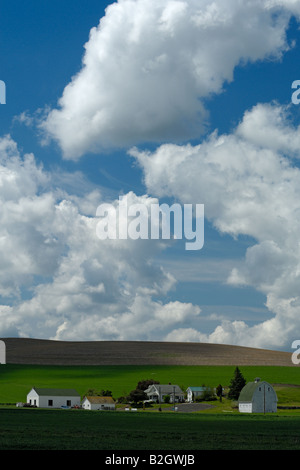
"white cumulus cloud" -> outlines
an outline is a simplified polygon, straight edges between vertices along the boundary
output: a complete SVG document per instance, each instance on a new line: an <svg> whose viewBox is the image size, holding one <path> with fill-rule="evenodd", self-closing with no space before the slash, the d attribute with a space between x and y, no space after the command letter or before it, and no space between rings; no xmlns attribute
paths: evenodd
<svg viewBox="0 0 300 470"><path fill-rule="evenodd" d="M163 338L170 327L183 324L187 317L200 315L200 307L178 302L164 302L164 298L177 281L157 263L152 262L164 247L160 240L101 240L97 237L96 228L99 220L96 216L97 205L103 202L101 194L92 187L90 192L79 194L69 193L61 188L57 189L55 175L47 172L37 164L33 154L21 155L15 142L8 136L0 139L0 260L1 264L0 279L0 335L79 340L124 339L146 339ZM128 205L140 203L148 205L154 200L146 196L138 196L131 192L127 195ZM72 187L70 174L68 176L69 186ZM79 177L76 173L74 187ZM112 200L111 204L117 205L117 201Z"/></svg>
<svg viewBox="0 0 300 470"><path fill-rule="evenodd" d="M236 238L243 234L254 238L253 245L246 250L244 262L228 271L228 283L234 286L245 285L251 286L263 293L272 318L252 327L241 321L227 322L217 327L215 331L206 337L208 341L242 344L263 347L286 347L300 327L300 298L299 293L300 271L300 169L294 164L300 156L299 137L299 127L292 125L287 108L274 104L260 104L246 112L242 121L231 134L218 135L216 131L197 146L167 144L160 146L155 152L140 151L135 148L129 153L137 159L144 171L145 183L149 192L157 197L170 196L184 203L204 203L205 215L219 232L229 234ZM265 122L266 132L261 132L261 124ZM193 337L197 336L194 331L186 331ZM180 329L180 337L185 333Z"/></svg>
<svg viewBox="0 0 300 470"><path fill-rule="evenodd" d="M98 26L91 29L89 39L85 46L81 69L66 86L56 108L51 110L41 125L47 138L55 140L61 148L66 159L76 159L88 152L101 152L111 148L132 146L145 142L178 142L199 136L205 128L207 115L203 99L222 91L224 84L233 80L235 67L248 62L272 58L278 59L289 47L286 40L286 33L291 15L297 11L293 2L274 2L274 6L267 0L238 1L208 0L121 0L108 6L105 15L100 21Z"/></svg>

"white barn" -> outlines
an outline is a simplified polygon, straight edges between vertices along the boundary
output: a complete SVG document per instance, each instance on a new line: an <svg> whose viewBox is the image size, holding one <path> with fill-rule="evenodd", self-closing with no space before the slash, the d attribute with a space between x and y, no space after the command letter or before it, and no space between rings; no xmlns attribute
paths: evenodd
<svg viewBox="0 0 300 470"><path fill-rule="evenodd" d="M82 402L82 407L83 409L92 410L115 410L115 402L112 397L104 396L85 396Z"/></svg>
<svg viewBox="0 0 300 470"><path fill-rule="evenodd" d="M275 391L271 384L265 381L261 381L258 377L254 382L247 383L241 391L238 401L239 409L240 412L249 413L269 413L277 411L277 396Z"/></svg>
<svg viewBox="0 0 300 470"><path fill-rule="evenodd" d="M69 407L80 406L81 397L76 390L72 389L45 388L38 388L34 387L27 395L27 403L34 406L45 408L54 408Z"/></svg>

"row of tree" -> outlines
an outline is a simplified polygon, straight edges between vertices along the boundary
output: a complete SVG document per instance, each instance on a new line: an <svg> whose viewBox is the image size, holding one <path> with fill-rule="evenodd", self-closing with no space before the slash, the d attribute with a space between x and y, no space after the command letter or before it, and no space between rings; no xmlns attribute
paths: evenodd
<svg viewBox="0 0 300 470"><path fill-rule="evenodd" d="M232 400L237 400L242 389L245 385L246 381L243 375L238 367L236 367L234 373L233 378L231 379L228 392L227 397ZM145 390L152 384L158 384L159 382L152 380L143 380L138 383L135 389L131 391L127 398L128 401L136 403L141 402L147 399L147 395L145 394ZM216 388L216 394L219 398L221 402L223 393L223 388L220 383ZM207 394L204 393L203 399L211 399L211 393L209 389L207 389Z"/></svg>
<svg viewBox="0 0 300 470"><path fill-rule="evenodd" d="M228 392L227 397L232 400L237 400L239 397L241 391L246 384L246 380L238 367L236 367L234 373L233 378L231 379ZM219 398L221 402L222 400L223 392L223 388L221 384L219 384L216 388L216 394Z"/></svg>
<svg viewBox="0 0 300 470"><path fill-rule="evenodd" d="M151 384L159 384L159 382L152 380L143 380L139 381L135 389L131 391L127 397L120 397L126 402L132 402L137 403L142 402L148 398L145 391ZM246 381L243 375L238 367L236 367L233 377L230 382L229 389L227 397L232 400L237 400L242 389L245 385ZM85 395L88 396L112 396L112 392L109 390L104 390L98 391L94 389L89 389ZM220 383L216 388L216 394L219 398L221 402L224 389ZM118 401L122 401L120 398Z"/></svg>

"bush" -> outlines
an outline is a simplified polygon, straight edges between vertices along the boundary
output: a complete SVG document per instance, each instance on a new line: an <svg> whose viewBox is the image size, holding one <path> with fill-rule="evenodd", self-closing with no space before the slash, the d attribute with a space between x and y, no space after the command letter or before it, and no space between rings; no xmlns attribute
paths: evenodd
<svg viewBox="0 0 300 470"><path fill-rule="evenodd" d="M127 401L134 402L136 405L139 401L140 402L147 399L147 396L143 390L136 389L131 391L127 398L129 400Z"/></svg>
<svg viewBox="0 0 300 470"><path fill-rule="evenodd" d="M117 403L120 404L127 403L127 397L122 396L117 399Z"/></svg>

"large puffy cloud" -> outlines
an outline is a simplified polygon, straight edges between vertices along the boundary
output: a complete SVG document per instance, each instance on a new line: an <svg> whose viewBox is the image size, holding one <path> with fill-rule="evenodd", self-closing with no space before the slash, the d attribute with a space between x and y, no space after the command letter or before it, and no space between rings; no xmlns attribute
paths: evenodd
<svg viewBox="0 0 300 470"><path fill-rule="evenodd" d="M171 327L183 324L188 317L199 316L199 307L178 302L163 303L164 296L175 286L175 279L152 261L164 248L164 244L159 240L99 240L96 230L99 218L95 216L97 205L104 202L102 194L93 188L85 194L69 194L61 187L57 189L57 180L38 166L33 155L21 156L14 141L8 136L0 140L0 258L1 262L0 281L0 336L24 336L46 338L81 340L119 339L147 339L162 338ZM147 205L155 201L147 196L137 196L132 192L127 195L128 205L140 203ZM61 181L66 180L72 187L70 175L61 176ZM111 201L112 205L118 206L117 201ZM75 183L79 176L75 174Z"/></svg>
<svg viewBox="0 0 300 470"><path fill-rule="evenodd" d="M255 240L246 252L244 262L228 273L228 283L234 286L245 285L253 287L266 295L266 304L272 317L252 327L241 321L225 322L209 335L203 335L195 329L186 331L186 336L202 338L214 342L224 342L263 347L287 347L300 327L300 298L299 293L300 271L300 169L294 164L300 156L299 128L292 125L287 108L274 104L259 104L245 114L243 120L231 134L219 135L215 132L199 145L162 145L154 153L132 149L130 153L136 158L144 170L145 182L149 192L159 197L168 196L174 197L183 203L205 203L205 215L219 232L229 234L236 238L246 234ZM184 337L185 331L181 328L169 334L168 338Z"/></svg>
<svg viewBox="0 0 300 470"><path fill-rule="evenodd" d="M295 2L260 0L244 1L202 0L121 0L108 6L105 14L97 27L92 28L89 39L85 46L82 68L65 88L56 109L51 110L41 125L47 138L52 138L57 141L66 158L76 159L87 152L99 152L112 147L137 145L142 142L177 142L200 136L207 119L203 99L222 91L224 83L232 81L235 67L246 62L280 57L289 47L286 41L286 33L291 15L299 13Z"/></svg>

